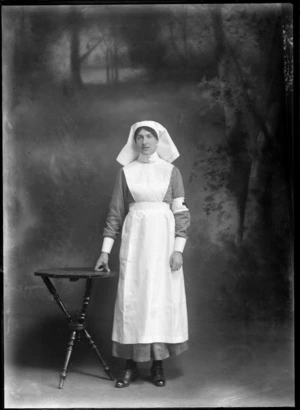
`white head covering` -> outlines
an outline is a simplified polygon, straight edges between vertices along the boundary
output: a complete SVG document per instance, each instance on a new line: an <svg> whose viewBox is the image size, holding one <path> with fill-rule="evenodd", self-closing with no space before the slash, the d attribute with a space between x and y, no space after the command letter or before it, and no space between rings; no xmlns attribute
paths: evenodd
<svg viewBox="0 0 300 410"><path fill-rule="evenodd" d="M121 165L126 165L133 161L138 157L139 153L134 138L134 134L137 128L144 126L148 126L155 130L158 136L158 146L156 151L161 158L171 163L180 155L167 130L160 124L154 121L143 121L133 124L131 127L128 139L126 144L121 151L116 159Z"/></svg>

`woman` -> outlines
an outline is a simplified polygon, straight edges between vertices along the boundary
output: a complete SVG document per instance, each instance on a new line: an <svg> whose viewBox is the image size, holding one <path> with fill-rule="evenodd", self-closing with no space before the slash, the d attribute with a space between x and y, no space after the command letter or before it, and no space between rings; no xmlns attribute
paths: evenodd
<svg viewBox="0 0 300 410"><path fill-rule="evenodd" d="M109 207L104 234L104 239L101 253L94 270L109 270L108 263L109 255L115 239L122 226L122 233L120 255L120 273L114 315L112 338L113 343L112 350L113 356L126 359L125 367L115 383L118 388L126 387L138 377L137 362L153 361L151 372L151 380L156 387L163 387L166 382L162 362L165 358L182 353L188 348L188 330L186 301L182 266L183 262L182 256L187 236L187 230L190 224L190 214L184 199L184 189L181 174L171 163L180 155L166 129L159 123L152 121L143 121L132 125L127 143L118 156L116 160L124 166L119 172Z"/></svg>

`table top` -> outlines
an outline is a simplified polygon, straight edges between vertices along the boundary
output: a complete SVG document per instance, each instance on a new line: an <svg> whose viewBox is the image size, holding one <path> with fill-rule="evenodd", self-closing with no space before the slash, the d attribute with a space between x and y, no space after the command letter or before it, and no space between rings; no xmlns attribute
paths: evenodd
<svg viewBox="0 0 300 410"><path fill-rule="evenodd" d="M63 278L76 279L83 278L87 279L110 278L116 275L115 271L106 272L100 271L96 271L91 267L65 267L61 268L42 268L35 271L34 275L42 277Z"/></svg>

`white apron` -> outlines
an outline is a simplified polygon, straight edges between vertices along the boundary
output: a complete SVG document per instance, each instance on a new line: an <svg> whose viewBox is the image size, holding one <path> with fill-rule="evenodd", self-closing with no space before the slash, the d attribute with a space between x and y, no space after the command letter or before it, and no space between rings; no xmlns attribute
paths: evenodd
<svg viewBox="0 0 300 410"><path fill-rule="evenodd" d="M112 340L124 344L151 343L180 343L188 340L188 327L186 301L183 272L182 268L172 272L170 267L169 260L174 248L175 234L175 223L174 216L168 204L162 202L168 188L173 166L165 161L158 158L156 162L147 164L136 161L124 167L124 171L128 187L136 203L131 204L122 229L122 239L120 253L120 273L115 307Z"/></svg>

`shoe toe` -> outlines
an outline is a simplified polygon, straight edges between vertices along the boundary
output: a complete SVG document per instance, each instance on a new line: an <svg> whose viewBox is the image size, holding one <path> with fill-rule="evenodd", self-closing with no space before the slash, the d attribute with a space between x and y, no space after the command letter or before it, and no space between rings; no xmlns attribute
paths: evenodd
<svg viewBox="0 0 300 410"><path fill-rule="evenodd" d="M128 387L132 381L133 381L138 377L138 373L137 370L125 369L122 373L121 375L116 382L115 385L116 388L121 388Z"/></svg>
<svg viewBox="0 0 300 410"><path fill-rule="evenodd" d="M159 367L157 368L156 369L155 367L151 369L151 377L153 384L157 387L161 387L165 386L166 382L163 369Z"/></svg>

